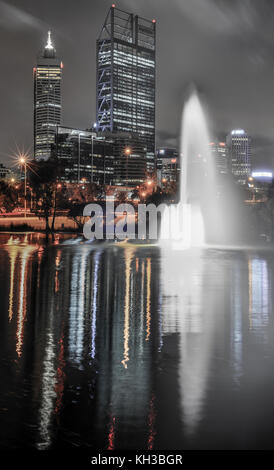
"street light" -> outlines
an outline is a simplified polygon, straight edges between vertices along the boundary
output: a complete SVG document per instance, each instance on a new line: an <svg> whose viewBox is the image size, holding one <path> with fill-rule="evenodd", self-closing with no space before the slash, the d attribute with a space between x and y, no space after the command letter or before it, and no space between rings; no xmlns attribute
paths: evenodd
<svg viewBox="0 0 274 470"><path fill-rule="evenodd" d="M126 147L124 150L124 152L126 156L126 187L128 191L128 157L129 157L131 153L131 149L130 147Z"/></svg>
<svg viewBox="0 0 274 470"><path fill-rule="evenodd" d="M19 158L19 162L23 167L24 165L24 216L26 219L26 187L27 183L26 178L26 169L27 165L26 158L22 156L22 157Z"/></svg>

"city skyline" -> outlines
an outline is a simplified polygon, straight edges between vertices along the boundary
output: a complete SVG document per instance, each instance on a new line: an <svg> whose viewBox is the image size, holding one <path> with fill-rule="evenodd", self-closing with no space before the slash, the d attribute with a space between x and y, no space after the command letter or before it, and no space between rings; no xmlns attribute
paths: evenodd
<svg viewBox="0 0 274 470"><path fill-rule="evenodd" d="M270 33L271 20L274 10L268 1L263 2L266 8L258 8L248 2L236 2L233 9L225 1L217 7L215 3L207 0L203 10L201 0L195 0L192 7L186 2L173 2L175 8L168 8L164 2L151 0L146 4L141 0L134 2L117 1L117 6L157 21L157 91L156 138L157 146L175 146L178 142L182 107L186 89L191 81L196 84L206 102L211 120L213 132L221 141L232 128L242 127L252 136L253 148L253 166L273 166L272 111L273 107L272 98L270 94L274 73L269 57L274 46ZM85 128L95 120L96 104L95 42L107 10L112 3L94 1L92 6L84 0L81 9L66 2L66 21L61 15L64 2L58 1L57 11L31 2L27 3L15 1L11 4L0 1L2 47L9 42L9 53L5 50L5 59L2 77L2 112L5 117L1 130L1 162L10 164L9 155L15 151L15 142L20 147L28 147L32 141L32 86L31 73L39 49L43 47L48 29L52 30L58 54L64 61L64 104L63 121L68 125ZM199 20L204 10L204 22ZM231 65L237 73L231 74ZM170 22L175 25L170 32ZM258 120L258 108L262 118ZM264 24L263 32L259 27Z"/></svg>

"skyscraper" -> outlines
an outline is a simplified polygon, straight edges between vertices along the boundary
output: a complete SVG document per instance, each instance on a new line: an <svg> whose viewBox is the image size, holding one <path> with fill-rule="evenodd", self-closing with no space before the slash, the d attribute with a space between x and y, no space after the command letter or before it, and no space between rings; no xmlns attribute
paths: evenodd
<svg viewBox="0 0 274 470"><path fill-rule="evenodd" d="M156 24L155 20L148 20L123 11L112 5L109 11L97 42L97 125L99 131L124 132L136 133L143 145L146 156L146 166L148 171L153 171L155 164L155 52Z"/></svg>
<svg viewBox="0 0 274 470"><path fill-rule="evenodd" d="M229 159L231 171L236 181L240 184L245 184L251 172L251 139L249 135L242 129L234 129L227 137L227 144L229 151Z"/></svg>
<svg viewBox="0 0 274 470"><path fill-rule="evenodd" d="M34 77L34 156L36 160L46 160L50 157L52 147L55 141L56 126L61 123L61 91L62 69L62 62L56 56L56 52L53 46L51 38L51 33L49 30L47 43L44 49L43 54L38 56L37 66L33 69Z"/></svg>
<svg viewBox="0 0 274 470"><path fill-rule="evenodd" d="M214 158L215 163L217 171L220 174L227 174L228 170L228 163L227 146L225 142L211 142L210 145L210 150Z"/></svg>

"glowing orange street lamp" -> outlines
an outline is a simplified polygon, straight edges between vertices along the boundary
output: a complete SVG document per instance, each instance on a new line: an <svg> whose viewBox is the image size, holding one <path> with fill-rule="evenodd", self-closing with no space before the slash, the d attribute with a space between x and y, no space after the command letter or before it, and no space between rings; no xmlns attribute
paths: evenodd
<svg viewBox="0 0 274 470"><path fill-rule="evenodd" d="M128 157L129 157L131 153L131 149L130 147L126 147L124 150L124 152L126 156L126 187L128 190Z"/></svg>
<svg viewBox="0 0 274 470"><path fill-rule="evenodd" d="M19 159L19 163L23 166L24 166L24 216L26 219L26 187L27 183L26 178L26 172L27 162L25 157L21 156Z"/></svg>

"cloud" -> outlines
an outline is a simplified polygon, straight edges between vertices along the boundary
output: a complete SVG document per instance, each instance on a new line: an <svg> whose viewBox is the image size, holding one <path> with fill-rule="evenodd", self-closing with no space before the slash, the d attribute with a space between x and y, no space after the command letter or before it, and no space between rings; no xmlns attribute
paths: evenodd
<svg viewBox="0 0 274 470"><path fill-rule="evenodd" d="M253 30L256 23L257 13L254 3L249 0L174 0L177 6L186 18L202 29L204 29L210 34L215 33L229 35L248 33ZM264 0L260 0L260 4L264 2Z"/></svg>
<svg viewBox="0 0 274 470"><path fill-rule="evenodd" d="M43 22L34 16L12 5L8 4L2 0L0 0L0 26L8 30L12 30L16 31L19 30L23 30L27 28L40 29L44 26Z"/></svg>

